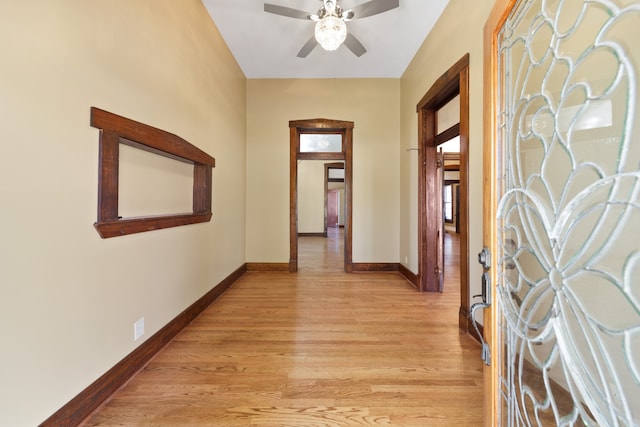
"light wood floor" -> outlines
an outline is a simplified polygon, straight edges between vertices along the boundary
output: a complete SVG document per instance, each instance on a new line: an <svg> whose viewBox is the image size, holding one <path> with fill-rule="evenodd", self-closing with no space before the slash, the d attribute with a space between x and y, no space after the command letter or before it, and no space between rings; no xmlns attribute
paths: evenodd
<svg viewBox="0 0 640 427"><path fill-rule="evenodd" d="M247 272L219 299L210 306L88 421L85 426L374 426L478 426L482 424L482 367L479 344L457 330L459 291L455 276L448 280L443 294L421 294L397 273L372 273L346 274L342 272L342 246L337 235L333 232L329 238L315 237L299 238L299 274ZM447 271L455 271L455 256L450 256ZM455 236L448 236L451 252L457 245Z"/></svg>

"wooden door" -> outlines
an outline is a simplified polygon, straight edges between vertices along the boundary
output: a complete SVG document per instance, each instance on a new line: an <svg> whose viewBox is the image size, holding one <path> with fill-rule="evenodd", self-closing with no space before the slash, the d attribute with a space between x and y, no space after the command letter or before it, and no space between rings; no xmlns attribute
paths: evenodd
<svg viewBox="0 0 640 427"><path fill-rule="evenodd" d="M485 27L485 119L485 183L484 244L491 254L486 270L491 281L486 301L493 305L484 313L485 337L489 341L490 365L485 371L486 425L518 426L559 425L640 426L640 130L640 109L638 103L640 56L640 1L498 0Z"/></svg>
<svg viewBox="0 0 640 427"><path fill-rule="evenodd" d="M454 185L454 208L455 216L454 214L455 229L456 233L460 233L460 217L459 213L460 207L460 186L461 185L458 184Z"/></svg>
<svg viewBox="0 0 640 427"><path fill-rule="evenodd" d="M339 190L329 190L327 193L327 227L336 228L338 227L338 221L339 199Z"/></svg>
<svg viewBox="0 0 640 427"><path fill-rule="evenodd" d="M444 164L444 154L442 148L440 148L437 154L436 167L436 188L440 191L436 191L435 196L435 206L436 208L434 214L437 222L436 245L437 254L436 255L436 265L434 273L436 277L436 281L439 292L443 292L444 279L445 273L445 265L444 261L445 257L444 252L444 227L445 223L444 212L444 173L445 169Z"/></svg>

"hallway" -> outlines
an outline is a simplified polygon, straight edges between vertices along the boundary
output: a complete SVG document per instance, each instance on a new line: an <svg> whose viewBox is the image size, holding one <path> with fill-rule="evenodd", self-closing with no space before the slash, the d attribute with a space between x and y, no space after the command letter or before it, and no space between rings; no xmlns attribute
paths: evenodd
<svg viewBox="0 0 640 427"><path fill-rule="evenodd" d="M296 426L389 425L393 426L478 425L482 423L482 366L479 343L457 331L459 286L446 282L444 294L421 294L397 273L372 273L346 274L342 272L342 247L336 229L330 229L329 237L300 237L300 270L298 274L247 272L221 297L208 308L87 422L86 426Z"/></svg>

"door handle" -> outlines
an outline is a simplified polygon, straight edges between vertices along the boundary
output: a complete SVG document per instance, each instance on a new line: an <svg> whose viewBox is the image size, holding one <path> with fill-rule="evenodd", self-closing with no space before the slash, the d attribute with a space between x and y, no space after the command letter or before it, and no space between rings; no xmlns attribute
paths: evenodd
<svg viewBox="0 0 640 427"><path fill-rule="evenodd" d="M481 357L485 364L489 366L491 365L490 349L479 329L475 316L475 312L479 309L484 309L490 307L491 303L491 299L490 284L491 280L488 272L484 272L482 276L482 294L473 296L475 297L473 298L482 297L482 302L475 303L471 306L469 315L472 323L481 342L482 348Z"/></svg>
<svg viewBox="0 0 640 427"><path fill-rule="evenodd" d="M470 319L480 339L482 347L482 352L481 357L485 364L489 366L491 363L490 349L479 329L475 316L475 312L480 309L484 309L491 306L491 278L489 272L491 262L491 258L489 249L485 247L478 255L478 262L482 265L485 270L482 275L482 293L478 295L474 295L473 298L481 297L482 301L474 304L471 306L469 314Z"/></svg>
<svg viewBox="0 0 640 427"><path fill-rule="evenodd" d="M483 302L479 302L481 303L476 303L471 306L470 313L469 315L471 319L473 325L481 342L482 348L481 358L485 363L488 367L491 364L490 349L488 345L484 340L484 338L480 332L474 315L476 310L481 309L487 308L490 306Z"/></svg>
<svg viewBox="0 0 640 427"><path fill-rule="evenodd" d="M491 279L489 273L485 271L482 275L481 283L482 285L482 293L474 296L471 298L476 298L481 297L483 303L487 304L487 307L491 305L491 291L490 287Z"/></svg>

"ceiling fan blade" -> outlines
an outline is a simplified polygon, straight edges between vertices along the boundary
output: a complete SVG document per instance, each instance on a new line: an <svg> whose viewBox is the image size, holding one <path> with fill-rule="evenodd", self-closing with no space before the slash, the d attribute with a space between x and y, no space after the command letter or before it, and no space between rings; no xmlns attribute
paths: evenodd
<svg viewBox="0 0 640 427"><path fill-rule="evenodd" d="M366 51L366 49L358 39L350 33L348 33L346 38L343 44L350 50L358 57L362 56Z"/></svg>
<svg viewBox="0 0 640 427"><path fill-rule="evenodd" d="M304 11L283 6L266 3L264 5L264 11L270 13L293 18L308 20L310 15L309 13Z"/></svg>
<svg viewBox="0 0 640 427"><path fill-rule="evenodd" d="M302 58L306 58L309 54L317 45L318 44L314 36L312 36L305 44L298 53L296 57Z"/></svg>
<svg viewBox="0 0 640 427"><path fill-rule="evenodd" d="M398 7L399 7L399 0L372 0L361 4L351 9L354 15L354 19L358 19L382 13Z"/></svg>

